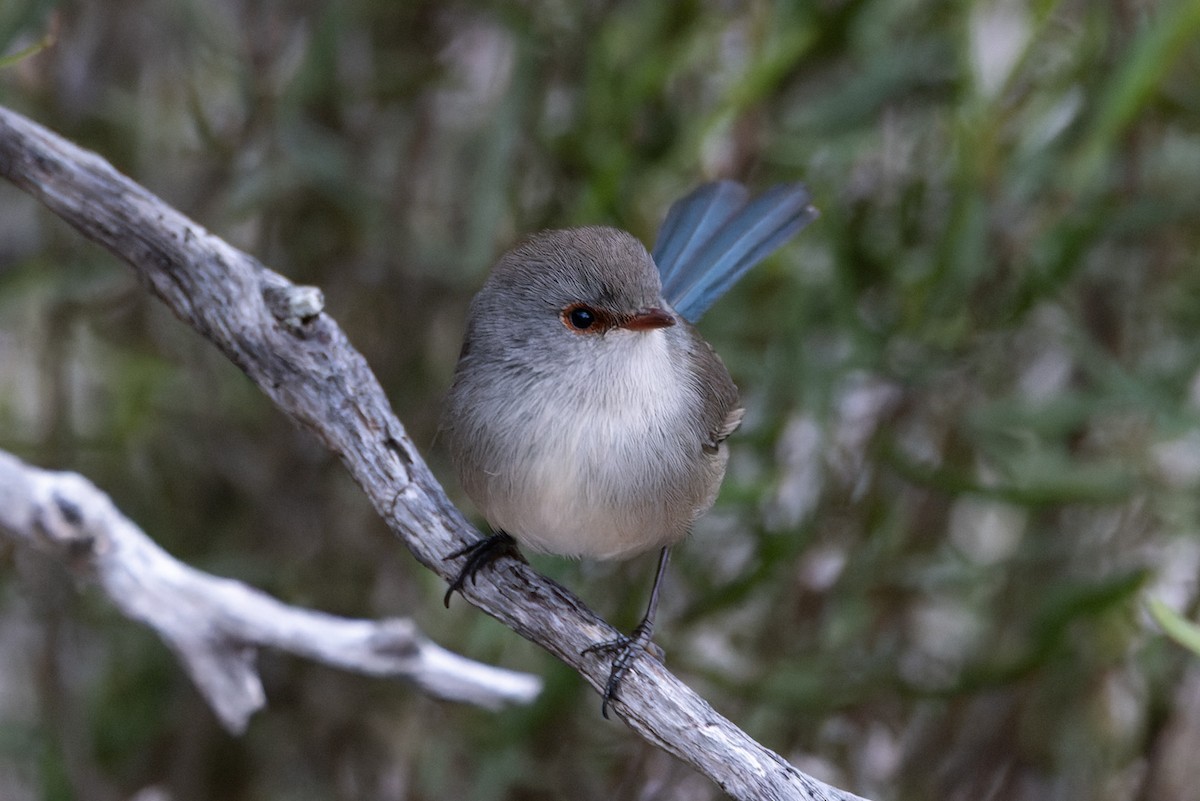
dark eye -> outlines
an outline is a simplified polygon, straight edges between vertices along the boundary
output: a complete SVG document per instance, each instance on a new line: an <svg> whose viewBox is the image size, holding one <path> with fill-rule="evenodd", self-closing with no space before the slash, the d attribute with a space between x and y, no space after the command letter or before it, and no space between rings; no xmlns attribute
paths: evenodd
<svg viewBox="0 0 1200 801"><path fill-rule="evenodd" d="M570 327L580 331L590 329L597 321L596 313L587 306L575 306L568 309L564 312L564 316L565 320Z"/></svg>

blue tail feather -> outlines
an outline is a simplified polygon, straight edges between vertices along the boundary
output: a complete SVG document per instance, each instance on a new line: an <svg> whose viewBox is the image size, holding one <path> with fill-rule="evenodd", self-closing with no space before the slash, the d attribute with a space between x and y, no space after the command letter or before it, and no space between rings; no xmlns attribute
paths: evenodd
<svg viewBox="0 0 1200 801"><path fill-rule="evenodd" d="M720 181L701 186L672 206L660 231L653 255L662 279L664 296L686 320L694 322L725 292L750 269L817 217L817 212L805 187L800 184L779 184L751 201L745 186L731 181Z"/></svg>
<svg viewBox="0 0 1200 801"><path fill-rule="evenodd" d="M669 292L679 278L682 268L705 242L708 235L722 226L746 204L749 194L745 186L732 181L718 181L702 185L672 205L659 231L654 253L654 259L659 268L665 292Z"/></svg>

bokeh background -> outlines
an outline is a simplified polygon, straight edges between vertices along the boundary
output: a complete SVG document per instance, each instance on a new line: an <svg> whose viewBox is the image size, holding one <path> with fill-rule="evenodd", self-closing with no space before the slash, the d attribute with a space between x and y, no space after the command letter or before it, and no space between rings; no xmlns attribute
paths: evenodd
<svg viewBox="0 0 1200 801"><path fill-rule="evenodd" d="M1186 617L1196 612L1200 531L1200 3L1139 0L821 0L814 2L247 0L2 0L0 56L53 36L52 46L0 68L0 100L96 151L184 212L297 282L314 284L384 383L401 419L460 501L433 434L469 300L494 257L527 230L584 223L619 224L650 242L670 202L707 177L808 181L823 217L725 297L701 323L740 385L748 411L718 505L677 553L657 638L675 671L757 739L821 778L874 799L1196 799L1200 733L1200 658L1165 637L1146 609L1154 598ZM248 581L292 603L352 616L412 615L438 642L475 658L545 676L546 692L534 706L495 714L428 700L402 684L348 675L273 653L262 660L270 703L240 739L224 734L163 645L54 563L0 542L0 796L6 799L719 799L717 787L599 715L598 699L571 670L463 603L441 608L442 582L419 567L381 525L337 461L281 416L237 370L141 291L130 271L9 186L0 184L0 446L37 465L82 471L173 554L202 569ZM654 559L610 566L534 560L620 627L640 615Z"/></svg>

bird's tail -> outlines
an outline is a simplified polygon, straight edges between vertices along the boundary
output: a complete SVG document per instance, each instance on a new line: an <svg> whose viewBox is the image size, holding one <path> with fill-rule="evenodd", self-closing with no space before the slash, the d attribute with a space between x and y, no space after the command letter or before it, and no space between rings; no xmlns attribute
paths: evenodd
<svg viewBox="0 0 1200 801"><path fill-rule="evenodd" d="M702 185L672 205L660 230L653 255L661 276L664 298L687 320L694 322L750 269L818 216L807 189L798 183L776 185L752 200L746 187L733 181L723 180Z"/></svg>

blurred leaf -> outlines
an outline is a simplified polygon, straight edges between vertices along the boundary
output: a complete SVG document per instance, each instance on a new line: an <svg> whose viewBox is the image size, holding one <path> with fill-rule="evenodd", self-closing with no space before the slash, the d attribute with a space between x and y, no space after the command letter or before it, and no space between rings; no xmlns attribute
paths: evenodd
<svg viewBox="0 0 1200 801"><path fill-rule="evenodd" d="M13 33L28 25L48 7L53 9L54 5L35 2L24 3L12 2L5 8L0 8L0 48ZM0 57L0 69L10 66L54 46L57 40L60 20L59 11L51 12L45 34L37 41L12 54Z"/></svg>
<svg viewBox="0 0 1200 801"><path fill-rule="evenodd" d="M8 67L34 55L51 46L55 43L53 34L47 34L42 40L15 53L4 57L0 57L0 69Z"/></svg>
<svg viewBox="0 0 1200 801"><path fill-rule="evenodd" d="M1163 630L1166 635L1182 646L1190 650L1200 657L1200 626L1183 617L1160 600L1152 597L1148 602L1150 613Z"/></svg>
<svg viewBox="0 0 1200 801"><path fill-rule="evenodd" d="M1077 185L1088 186L1105 172L1105 167L1111 166L1116 139L1123 134L1142 109L1156 94L1185 47L1194 46L1200 37L1200 4L1194 0L1177 0L1151 6L1142 28L1108 80L1097 104L1097 109L1074 168Z"/></svg>

